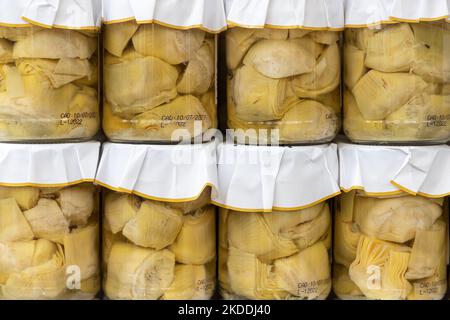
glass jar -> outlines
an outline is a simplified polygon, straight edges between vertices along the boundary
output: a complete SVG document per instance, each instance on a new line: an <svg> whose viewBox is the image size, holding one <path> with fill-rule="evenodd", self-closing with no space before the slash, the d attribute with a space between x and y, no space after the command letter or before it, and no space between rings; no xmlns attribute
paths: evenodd
<svg viewBox="0 0 450 320"><path fill-rule="evenodd" d="M293 212L251 213L221 210L220 215L219 238L219 279L221 295L227 300L241 299L264 300L299 299L297 300L327 299L331 289L331 263L329 253L331 249L331 216L328 203L322 203L306 209Z"/></svg>
<svg viewBox="0 0 450 320"><path fill-rule="evenodd" d="M447 22L438 22L400 23L379 26L372 28L349 29L345 31L344 60L344 80L345 84L344 105L344 133L355 143L421 143L425 144L444 143L450 139L450 31Z"/></svg>
<svg viewBox="0 0 450 320"><path fill-rule="evenodd" d="M208 129L217 128L216 84L216 36L198 29L180 30L153 24L138 25L135 21L118 23L105 25L104 51L104 110L103 129L110 140L120 142L138 141L167 143L171 142L190 141L195 138L200 139Z"/></svg>
<svg viewBox="0 0 450 320"><path fill-rule="evenodd" d="M98 198L98 191L92 184L85 183L68 187L50 187L46 188L28 187L0 187L0 298L16 300L21 299L31 300L54 299L93 299L100 290Z"/></svg>
<svg viewBox="0 0 450 320"><path fill-rule="evenodd" d="M443 298L447 289L448 229L448 213L443 199L434 199L411 195L404 193L397 195L373 197L361 191L351 191L340 196L336 211L334 241L334 266L333 289L337 296L342 299L419 300L435 300Z"/></svg>
<svg viewBox="0 0 450 320"><path fill-rule="evenodd" d="M209 205L210 189L193 202L170 203L147 200L134 195L108 191L104 191L103 250L104 290L107 299L138 300L204 300L212 298L215 288L216 259L215 206Z"/></svg>
<svg viewBox="0 0 450 320"><path fill-rule="evenodd" d="M92 31L81 31L51 28L31 27L0 27L0 141L72 141L89 140L97 134L100 126L98 89L99 85L98 55L99 33Z"/></svg>
<svg viewBox="0 0 450 320"><path fill-rule="evenodd" d="M333 140L340 129L341 98L340 43L340 32L328 31L315 31L296 29L251 29L236 27L226 31L226 52L228 71L228 127L234 130L233 135L238 143L256 144L260 143L301 144L324 143Z"/></svg>

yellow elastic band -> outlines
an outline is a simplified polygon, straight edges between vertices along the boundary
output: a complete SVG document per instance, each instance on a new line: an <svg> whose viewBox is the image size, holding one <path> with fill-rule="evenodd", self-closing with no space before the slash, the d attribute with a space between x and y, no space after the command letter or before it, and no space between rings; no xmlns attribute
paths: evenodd
<svg viewBox="0 0 450 320"><path fill-rule="evenodd" d="M345 28L367 28L382 25L393 24L402 23L400 22L409 23L431 22L436 21L443 20L445 19L446 23L450 21L446 20L449 16L447 15L445 16L434 18L429 18L409 19L405 19L394 17L390 17L390 20L383 20L367 24L347 24L346 23Z"/></svg>
<svg viewBox="0 0 450 320"><path fill-rule="evenodd" d="M72 27L61 25L49 25L38 22L25 17L20 17L25 21L26 21L32 25L35 25L43 28L50 29L54 28L61 29L77 30L94 31L98 31L99 29L99 27L92 26L76 27Z"/></svg>
<svg viewBox="0 0 450 320"><path fill-rule="evenodd" d="M388 192L367 192L363 186L353 186L352 188L346 189L342 187L341 188L342 191L346 193L356 190L364 191L368 196L385 196L398 195L403 193L403 191L401 190L394 191Z"/></svg>

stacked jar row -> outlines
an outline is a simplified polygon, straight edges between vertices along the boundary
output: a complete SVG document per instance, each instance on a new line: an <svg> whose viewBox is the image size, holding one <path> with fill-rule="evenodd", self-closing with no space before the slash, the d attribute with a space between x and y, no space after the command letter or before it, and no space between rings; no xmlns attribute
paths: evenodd
<svg viewBox="0 0 450 320"><path fill-rule="evenodd" d="M209 189L193 202L171 203L150 200L133 195L104 190L103 243L103 289L108 299L210 299L215 291L217 262L220 292L225 299L326 299L330 294L333 282L334 293L341 299L443 299L447 289L448 229L447 205L443 198L435 199L409 195L405 193L393 196L370 196L361 191L352 191L338 197L334 222L333 275L331 269L332 229L330 204L326 202L295 212L248 213L222 209L219 214L218 260L216 257L216 209L209 204ZM94 298L100 290L98 191L88 183L76 186L61 188L6 187L0 189L0 291L2 299L41 299Z"/></svg>
<svg viewBox="0 0 450 320"><path fill-rule="evenodd" d="M234 130L236 138L262 140L263 134L284 144L322 143L332 141L341 128L342 119L345 134L355 142L438 143L450 140L449 50L450 32L446 21L412 23L398 23L373 27L347 29L343 32L299 29L258 29L235 27L225 32L226 63L228 68L228 84L217 83L228 88L228 127ZM103 128L107 136L113 141L169 142L183 138L205 138L204 132L218 127L216 95L217 35L199 29L181 30L156 24L138 24L132 21L105 25L103 70L104 88ZM33 26L20 28L0 27L0 137L3 141L64 140L89 140L100 130L98 32L50 29ZM343 114L341 118L341 97L343 87ZM341 64L345 84L341 85Z"/></svg>

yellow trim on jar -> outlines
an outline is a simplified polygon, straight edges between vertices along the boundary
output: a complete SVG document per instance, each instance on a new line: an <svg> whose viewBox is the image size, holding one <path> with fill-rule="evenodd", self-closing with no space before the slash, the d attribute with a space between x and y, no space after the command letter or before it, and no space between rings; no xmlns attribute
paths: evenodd
<svg viewBox="0 0 450 320"><path fill-rule="evenodd" d="M262 25L247 25L238 23L228 20L227 21L228 27L232 28L234 27L238 27L250 29L262 29L266 28L273 29L279 29L283 30L288 29L299 29L315 31L334 31L338 32L344 30L344 27L335 28L333 27L312 27L295 25L293 26L284 26L268 24Z"/></svg>
<svg viewBox="0 0 450 320"><path fill-rule="evenodd" d="M183 198L177 199L165 198L157 197L141 193L135 190L131 190L119 187L114 187L108 184L102 182L98 180L95 180L94 183L99 185L107 189L120 193L133 194L142 198L155 201L170 203L178 203L189 202L197 200L208 186L212 188L217 189L217 187L210 183L206 183L199 194L196 196L189 198Z"/></svg>
<svg viewBox="0 0 450 320"><path fill-rule="evenodd" d="M48 25L22 16L21 19L33 25L48 29L54 29L52 28L63 29L74 30L93 31L97 31L101 28L94 26L85 26L81 27L58 25Z"/></svg>
<svg viewBox="0 0 450 320"><path fill-rule="evenodd" d="M390 17L389 20L382 20L367 24L347 24L346 23L345 28L367 28L379 26L383 25L403 23L412 23L431 22L443 20L448 23L450 23L450 21L446 19L449 18L449 15L445 15L447 16L443 16L435 18L428 18L410 19L406 19L394 17Z"/></svg>
<svg viewBox="0 0 450 320"><path fill-rule="evenodd" d="M130 17L128 18L121 19L115 20L103 21L103 24L108 25L116 24L121 23L127 22L135 20L138 25L149 24L158 24L158 25L178 30L187 31L185 30L197 29L213 34L218 34L226 30L228 28L225 26L219 30L215 30L209 29L205 27L201 24L188 26L180 26L167 23L155 19L147 20L136 20L135 17Z"/></svg>
<svg viewBox="0 0 450 320"><path fill-rule="evenodd" d="M67 187L85 183L94 183L94 179L82 179L74 181L64 183L54 184L50 184L30 183L0 183L0 186L7 187L27 187L48 188Z"/></svg>
<svg viewBox="0 0 450 320"><path fill-rule="evenodd" d="M385 196L398 195L403 193L405 193L401 190L386 192L367 192L363 186L353 186L347 189L342 187L341 186L341 190L345 193L348 193L356 190L363 191L369 196L375 196L373 197L381 196Z"/></svg>
<svg viewBox="0 0 450 320"><path fill-rule="evenodd" d="M28 28L32 27L32 25L28 23L24 24L15 24L0 22L0 26L2 27L15 28Z"/></svg>
<svg viewBox="0 0 450 320"><path fill-rule="evenodd" d="M433 195L418 191L419 192L415 192L399 184L394 181L390 181L391 184L408 194L415 196L420 196L428 198L433 198L437 199L440 198L444 198L450 195L450 192L442 195Z"/></svg>
<svg viewBox="0 0 450 320"><path fill-rule="evenodd" d="M240 208L227 205L223 204L220 203L212 200L211 203L221 208L234 211L250 213L271 213L275 211L284 212L290 212L302 210L312 207L324 202L341 194L341 191L339 191L307 205L296 207L286 208L288 207L277 207L275 206L271 208L273 209L254 209Z"/></svg>

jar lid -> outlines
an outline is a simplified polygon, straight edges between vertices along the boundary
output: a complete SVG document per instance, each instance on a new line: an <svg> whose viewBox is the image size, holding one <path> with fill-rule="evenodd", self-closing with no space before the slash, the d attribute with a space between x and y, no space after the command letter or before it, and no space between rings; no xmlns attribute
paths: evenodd
<svg viewBox="0 0 450 320"><path fill-rule="evenodd" d="M440 198L450 195L450 150L449 146L396 147L390 146L368 146L339 143L340 172L340 185L342 190L346 192L353 190L364 190L367 194L375 196L393 194L404 192L414 195L420 195L432 198Z"/></svg>
<svg viewBox="0 0 450 320"><path fill-rule="evenodd" d="M8 27L19 27L35 25L47 28L56 28L84 30L95 30L99 28L101 24L101 0L4 0L0 0L0 25Z"/></svg>
<svg viewBox="0 0 450 320"><path fill-rule="evenodd" d="M228 27L236 26L248 28L274 28L293 29L297 28L302 29L339 31L343 29L344 25L344 0L298 0L294 1L278 0L225 0L225 5Z"/></svg>
<svg viewBox="0 0 450 320"><path fill-rule="evenodd" d="M94 181L99 158L100 146L100 142L88 142L84 143L56 144L14 144L0 143L0 185L5 186L24 186L47 187L62 187L81 183Z"/></svg>
<svg viewBox="0 0 450 320"><path fill-rule="evenodd" d="M335 144L315 146L289 147L255 146L235 145L228 143L218 145L218 164L219 186L217 195L212 197L212 202L221 207L237 211L252 212L294 211L303 209L321 202L340 194L338 183L338 167L337 148Z"/></svg>
<svg viewBox="0 0 450 320"><path fill-rule="evenodd" d="M165 26L184 30L198 28L213 33L218 33L222 31L226 28L226 24L223 0L173 0L169 1L165 0L103 0L103 20L105 24L110 24L136 20L137 24L156 23Z"/></svg>
<svg viewBox="0 0 450 320"><path fill-rule="evenodd" d="M415 23L423 21L431 21L444 20L449 21L450 8L448 0L345 0L345 26L354 28L361 27L367 27L375 25L396 23L401 22L408 22Z"/></svg>
<svg viewBox="0 0 450 320"><path fill-rule="evenodd" d="M212 187L213 194L217 186L217 168L215 143L211 143L195 145L139 145L104 143L103 149L95 183L114 191L133 194L152 200L168 202L185 202L197 199L206 187Z"/></svg>

